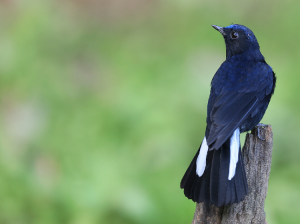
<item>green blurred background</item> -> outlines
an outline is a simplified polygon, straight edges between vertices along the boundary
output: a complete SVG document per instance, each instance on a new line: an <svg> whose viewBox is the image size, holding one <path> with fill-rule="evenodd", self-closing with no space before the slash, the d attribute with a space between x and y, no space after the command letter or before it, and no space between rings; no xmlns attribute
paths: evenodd
<svg viewBox="0 0 300 224"><path fill-rule="evenodd" d="M299 143L300 107L299 92L300 70L299 15L300 1L244 1L164 0L68 0L62 1L26 0L0 0L0 220L1 224L49 224L55 223L86 224L191 223L196 204L186 198L179 186L180 180L202 141L205 128L206 108L212 77L225 58L225 45L222 37L211 25L227 26L235 22L250 27L255 33L267 62L272 66L277 76L277 88L263 122L272 125L274 133L274 146L272 168L266 205L267 220L269 224L289 223L300 223L300 156Z"/></svg>

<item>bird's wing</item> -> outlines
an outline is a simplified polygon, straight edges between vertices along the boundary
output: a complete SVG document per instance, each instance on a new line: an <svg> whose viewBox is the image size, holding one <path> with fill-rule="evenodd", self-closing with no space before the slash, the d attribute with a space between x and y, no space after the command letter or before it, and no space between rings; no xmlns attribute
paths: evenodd
<svg viewBox="0 0 300 224"><path fill-rule="evenodd" d="M207 123L208 127L206 135L208 147L217 149L226 141L245 119L255 114L259 109L261 101L268 95L272 94L273 84L273 73L272 69L268 66L269 70L257 79L253 79L236 89L229 88L225 86L216 94L212 89L208 105Z"/></svg>

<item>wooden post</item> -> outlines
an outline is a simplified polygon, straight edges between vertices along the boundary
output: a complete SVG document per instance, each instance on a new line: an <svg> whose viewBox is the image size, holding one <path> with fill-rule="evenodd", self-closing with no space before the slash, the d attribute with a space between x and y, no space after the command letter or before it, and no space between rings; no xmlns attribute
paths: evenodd
<svg viewBox="0 0 300 224"><path fill-rule="evenodd" d="M239 203L218 208L214 206L207 206L203 203L197 204L192 224L267 224L265 217L264 204L267 193L269 176L271 167L271 161L273 142L273 135L271 125L267 125L264 127L257 127L252 130L250 134L247 134L245 144L242 151L249 189L249 193L244 200ZM258 131L260 137L258 137Z"/></svg>

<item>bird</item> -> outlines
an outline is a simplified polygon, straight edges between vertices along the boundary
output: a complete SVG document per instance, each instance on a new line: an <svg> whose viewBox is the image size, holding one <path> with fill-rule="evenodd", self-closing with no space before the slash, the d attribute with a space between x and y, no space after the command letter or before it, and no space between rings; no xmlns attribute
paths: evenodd
<svg viewBox="0 0 300 224"><path fill-rule="evenodd" d="M197 152L185 173L181 181L180 186L183 190L186 197L198 203L203 202L207 205L214 205L218 207L235 203L242 201L248 193L248 187L241 149L240 142L240 133L247 132L251 130L258 125L264 115L274 91L276 82L276 76L271 67L266 62L264 57L261 53L259 44L254 34L250 29L243 25L237 24L233 24L226 27L222 27L214 25L211 26L221 33L225 41L226 49L226 59L221 65L215 74L211 82L211 88L207 106L207 113L205 135L203 140Z"/></svg>

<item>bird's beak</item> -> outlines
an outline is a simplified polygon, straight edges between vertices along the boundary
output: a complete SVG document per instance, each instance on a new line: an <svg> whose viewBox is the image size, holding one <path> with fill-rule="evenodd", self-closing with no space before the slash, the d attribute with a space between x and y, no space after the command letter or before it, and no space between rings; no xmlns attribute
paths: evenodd
<svg viewBox="0 0 300 224"><path fill-rule="evenodd" d="M215 25L212 25L212 27L218 31L224 36L226 35L226 32L225 34L224 29L225 28L221 27Z"/></svg>

